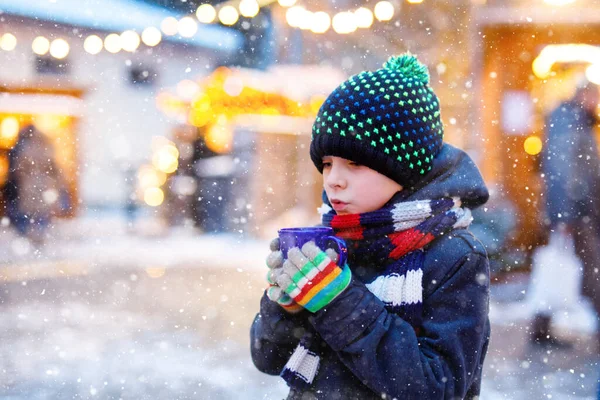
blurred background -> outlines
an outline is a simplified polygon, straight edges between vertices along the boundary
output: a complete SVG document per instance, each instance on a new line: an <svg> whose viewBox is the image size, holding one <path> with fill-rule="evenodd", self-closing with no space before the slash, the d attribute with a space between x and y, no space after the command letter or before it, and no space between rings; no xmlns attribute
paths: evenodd
<svg viewBox="0 0 600 400"><path fill-rule="evenodd" d="M489 204L475 212L474 233L485 243L491 259L493 337L486 368L482 399L595 398L598 379L597 317L584 299L554 320L556 331L572 344L569 348L548 350L527 346L528 325L534 311L527 299L535 249L548 242L548 225L542 205L543 187L540 165L544 142L544 118L558 105L572 96L581 77L600 85L600 4L592 0L340 0L330 1L292 0L0 0L0 322L0 399L122 398L169 399L282 398L287 391L281 380L257 373L250 362L248 331L262 293L268 242L280 227L318 223L322 184L308 154L312 121L328 93L349 76L366 69L376 69L391 56L410 50L430 68L431 84L441 101L446 141L466 150L479 166L492 194ZM8 215L12 206L28 209L34 217L15 223ZM43 189L42 199L27 194L27 185ZM24 162L15 173L15 162Z"/></svg>

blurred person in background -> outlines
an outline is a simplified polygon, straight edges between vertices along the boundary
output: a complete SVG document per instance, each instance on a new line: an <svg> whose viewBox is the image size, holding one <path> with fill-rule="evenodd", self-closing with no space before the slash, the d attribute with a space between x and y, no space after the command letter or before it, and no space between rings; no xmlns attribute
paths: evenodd
<svg viewBox="0 0 600 400"><path fill-rule="evenodd" d="M28 239L35 245L43 244L47 229L50 224L52 217L58 210L65 192L60 173L54 161L54 152L51 143L45 138L43 134L32 125L27 125L19 133L18 139L14 147L9 151L9 169L7 181L4 187L4 196L6 200L6 213L17 232Z"/></svg>
<svg viewBox="0 0 600 400"><path fill-rule="evenodd" d="M600 291L598 278L600 265L600 163L594 129L598 122L597 114L600 97L597 86L582 78L578 84L574 95L551 112L546 121L546 144L542 159L542 168L545 184L545 204L548 224L551 232L572 236L576 254L583 264L582 294L590 299L596 313L600 316ZM531 341L540 344L561 344L550 331L552 315L549 311L544 313L538 312L533 321ZM600 347L600 335L598 335L598 344Z"/></svg>

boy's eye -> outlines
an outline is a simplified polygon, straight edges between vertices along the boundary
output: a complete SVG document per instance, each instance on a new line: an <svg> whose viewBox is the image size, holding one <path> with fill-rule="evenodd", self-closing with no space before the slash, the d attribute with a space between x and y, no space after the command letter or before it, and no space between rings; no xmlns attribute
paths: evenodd
<svg viewBox="0 0 600 400"><path fill-rule="evenodd" d="M327 168L331 167L331 162L324 162L322 163L323 167L323 168Z"/></svg>
<svg viewBox="0 0 600 400"><path fill-rule="evenodd" d="M350 164L349 165L358 167L363 165L352 161L348 163Z"/></svg>

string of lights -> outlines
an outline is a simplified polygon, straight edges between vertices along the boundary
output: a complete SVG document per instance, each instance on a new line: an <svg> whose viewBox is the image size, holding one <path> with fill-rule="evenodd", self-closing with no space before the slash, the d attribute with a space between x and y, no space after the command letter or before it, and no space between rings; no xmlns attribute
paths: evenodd
<svg viewBox="0 0 600 400"><path fill-rule="evenodd" d="M257 0L240 0L236 7L228 1L216 7L210 4L203 4L198 7L194 15L188 15L181 18L167 17L161 22L160 27L150 26L139 33L130 29L120 33L109 33L102 37L96 34L88 35L83 42L83 49L92 56L104 51L115 54L121 51L134 52L142 45L153 47L159 45L165 37L179 35L184 38L190 38L198 33L198 24L220 23L226 26L233 26L241 17L252 18L258 15L261 7L273 1L263 1L261 5ZM318 34L327 33L330 29L339 34L347 34L371 27L375 20L382 22L390 21L396 13L398 6L389 1L383 0L376 3L372 9L365 6L338 12L333 15L325 11L312 11L301 5L296 4L296 0L278 0L278 4L286 9L286 22L291 27L309 31ZM32 52L40 56L49 55L57 59L65 59L68 55L72 46L67 38L49 39L43 36L37 36L31 43ZM14 51L20 42L14 34L7 32L0 36L0 49L4 51ZM422 3L424 0L405 0L410 4Z"/></svg>

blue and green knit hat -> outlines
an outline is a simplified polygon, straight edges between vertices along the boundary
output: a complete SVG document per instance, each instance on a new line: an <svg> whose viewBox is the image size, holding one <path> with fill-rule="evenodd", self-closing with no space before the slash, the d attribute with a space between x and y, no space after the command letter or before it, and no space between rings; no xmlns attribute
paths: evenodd
<svg viewBox="0 0 600 400"><path fill-rule="evenodd" d="M310 153L312 161L322 174L322 156L338 156L366 166L392 179L403 186L412 186L424 177L432 168L433 161L443 145L443 126L440 116L439 100L429 85L429 74L426 66L421 63L411 53L389 58L382 68L375 71L364 71L351 77L332 92L321 107L313 125Z"/></svg>

